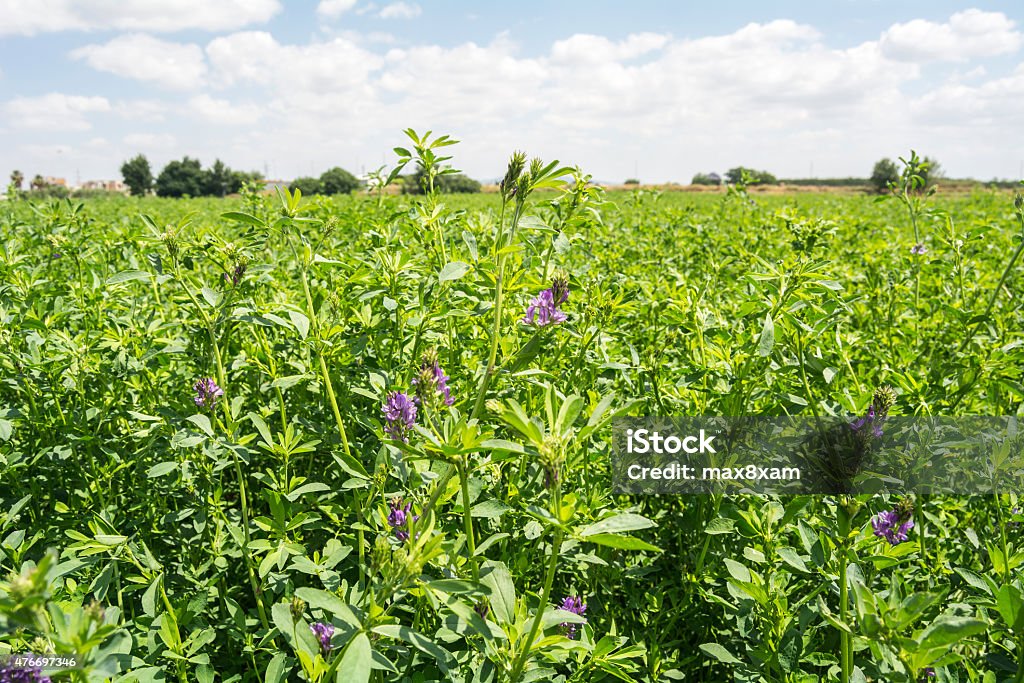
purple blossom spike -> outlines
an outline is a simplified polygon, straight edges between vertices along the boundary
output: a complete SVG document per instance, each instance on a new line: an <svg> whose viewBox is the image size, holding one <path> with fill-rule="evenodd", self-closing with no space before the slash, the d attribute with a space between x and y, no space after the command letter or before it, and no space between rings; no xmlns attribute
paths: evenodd
<svg viewBox="0 0 1024 683"><path fill-rule="evenodd" d="M454 401L447 383L450 379L444 372L436 358L436 353L425 355L419 375L411 381L417 389L418 397L421 402L429 401L439 394L443 397L443 403L447 406L453 405Z"/></svg>
<svg viewBox="0 0 1024 683"><path fill-rule="evenodd" d="M408 521L411 515L413 523L419 520L419 515L412 515L412 503L407 503L403 504L401 497L390 501L390 510L387 520L389 524L395 531L395 536L398 540L403 542L409 539L408 526Z"/></svg>
<svg viewBox="0 0 1024 683"><path fill-rule="evenodd" d="M581 616L585 614L587 606L579 596L566 596L558 607L562 610ZM568 638L575 640L577 636L579 624L565 622L560 625Z"/></svg>
<svg viewBox="0 0 1024 683"><path fill-rule="evenodd" d="M395 391L388 394L387 399L382 408L383 414L386 421L385 431L393 440L408 442L408 433L416 423L417 409L414 399L402 392Z"/></svg>
<svg viewBox="0 0 1024 683"><path fill-rule="evenodd" d="M223 390L218 386L213 378L208 377L198 380L193 387L196 392L194 400L197 406L212 409L216 403L216 399L224 394Z"/></svg>
<svg viewBox="0 0 1024 683"><path fill-rule="evenodd" d="M542 291L538 296L533 299L528 307L522 322L539 327L560 323L566 321L566 315L558 307L559 303L555 298L554 291L550 288Z"/></svg>
<svg viewBox="0 0 1024 683"><path fill-rule="evenodd" d="M310 629L317 638L320 644L321 650L324 656L330 653L332 648L331 641L334 634L335 628L333 624L322 622L316 622L310 625Z"/></svg>
<svg viewBox="0 0 1024 683"><path fill-rule="evenodd" d="M881 538L885 538L892 546L896 545L907 540L909 536L909 531L914 527L914 523L910 517L904 519L900 512L894 509L878 513L871 520L874 535Z"/></svg>
<svg viewBox="0 0 1024 683"><path fill-rule="evenodd" d="M865 415L850 423L850 427L856 432L860 432L863 427L870 424L872 435L879 439L883 435L882 426L882 419L876 420L877 414L874 405L871 405Z"/></svg>
<svg viewBox="0 0 1024 683"><path fill-rule="evenodd" d="M20 666L16 667L12 664L4 664L0 663L0 683L51 683L50 677L43 675L41 667L24 667Z"/></svg>

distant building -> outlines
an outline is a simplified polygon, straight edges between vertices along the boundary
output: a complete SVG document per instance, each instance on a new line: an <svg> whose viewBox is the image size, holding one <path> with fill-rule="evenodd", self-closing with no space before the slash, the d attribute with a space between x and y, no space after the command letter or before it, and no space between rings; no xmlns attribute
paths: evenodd
<svg viewBox="0 0 1024 683"><path fill-rule="evenodd" d="M121 180L89 180L81 183L81 189L88 190L99 190L113 192L119 192L123 193L128 191L127 187Z"/></svg>
<svg viewBox="0 0 1024 683"><path fill-rule="evenodd" d="M44 184L50 186L59 186L66 187L67 183L66 179L61 177L50 177L48 176L43 178Z"/></svg>
<svg viewBox="0 0 1024 683"><path fill-rule="evenodd" d="M263 187L264 192L274 192L279 188L284 189L289 186L289 181L277 179L262 179Z"/></svg>

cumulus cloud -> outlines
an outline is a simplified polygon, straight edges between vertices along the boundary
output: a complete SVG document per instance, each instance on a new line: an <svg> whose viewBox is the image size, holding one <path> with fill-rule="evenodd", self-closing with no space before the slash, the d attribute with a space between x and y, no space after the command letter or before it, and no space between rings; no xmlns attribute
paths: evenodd
<svg viewBox="0 0 1024 683"><path fill-rule="evenodd" d="M287 93L318 92L329 93L365 85L370 74L380 66L383 59L342 36L326 42L304 45L287 45L279 43L271 34L264 32L240 32L214 39L208 44L206 51L216 78L224 85L246 83L277 87L283 96Z"/></svg>
<svg viewBox="0 0 1024 683"><path fill-rule="evenodd" d="M88 118L88 114L107 112L112 108L106 97L69 95L61 93L50 93L42 96L32 97L17 97L5 103L4 107L7 123L13 127L54 131L76 131L87 130L92 127Z"/></svg>
<svg viewBox="0 0 1024 683"><path fill-rule="evenodd" d="M192 89L202 85L207 70L203 51L198 45L164 41L145 34L126 34L115 38L106 43L87 45L70 52L72 58L84 61L95 69L131 79L154 83L171 89Z"/></svg>
<svg viewBox="0 0 1024 683"><path fill-rule="evenodd" d="M378 16L383 19L412 19L421 15L423 9L417 4L400 1L390 3L386 5L379 11Z"/></svg>
<svg viewBox="0 0 1024 683"><path fill-rule="evenodd" d="M248 103L235 104L226 99L218 99L206 94L201 94L190 99L188 104L191 111L205 121L218 124L243 125L250 125L256 123L262 116L259 106Z"/></svg>
<svg viewBox="0 0 1024 683"><path fill-rule="evenodd" d="M1024 37L1016 28L1016 23L1001 12L988 12L977 9L970 9L953 14L947 22L941 24L921 19L893 25L882 34L881 47L886 56L897 60L914 62L927 61L964 61L972 58L992 56L1016 52L1024 41Z"/></svg>
<svg viewBox="0 0 1024 683"><path fill-rule="evenodd" d="M356 4L358 0L321 0L317 6L316 13L322 17L331 18L335 18L352 9Z"/></svg>
<svg viewBox="0 0 1024 683"><path fill-rule="evenodd" d="M0 0L0 34L19 34L23 35L70 30L117 30L167 32L191 29L210 31L234 30L255 23L264 23L282 9L279 0L219 0L212 2L205 0L119 0L115 3L108 0Z"/></svg>
<svg viewBox="0 0 1024 683"><path fill-rule="evenodd" d="M127 146L133 148L147 150L167 150L173 148L177 143L177 139L173 135L166 133L133 133L125 135L121 141Z"/></svg>

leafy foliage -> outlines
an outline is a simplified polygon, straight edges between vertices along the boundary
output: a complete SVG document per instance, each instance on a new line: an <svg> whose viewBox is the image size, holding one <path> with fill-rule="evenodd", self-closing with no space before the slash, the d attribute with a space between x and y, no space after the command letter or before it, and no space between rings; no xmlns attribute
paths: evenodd
<svg viewBox="0 0 1024 683"><path fill-rule="evenodd" d="M375 174L374 196L261 195L251 184L236 198L4 202L0 209L0 650L81 653L84 680L392 681L920 681L1001 681L1024 675L1023 518L1016 495L983 498L804 496L625 497L610 493L611 422L623 415L863 414L880 385L892 385L893 412L1024 415L1024 317L1013 284L1024 235L1024 202L993 191L936 199L906 170L888 201L824 195L671 194L637 190L608 197L577 169L512 154L496 194L442 198L436 181L445 175L452 138L411 132L392 169ZM872 518L900 511L916 522L910 540L893 544L873 532ZM392 197L382 191L412 163L433 180L424 196ZM544 293L563 316L525 323L526 309Z"/></svg>

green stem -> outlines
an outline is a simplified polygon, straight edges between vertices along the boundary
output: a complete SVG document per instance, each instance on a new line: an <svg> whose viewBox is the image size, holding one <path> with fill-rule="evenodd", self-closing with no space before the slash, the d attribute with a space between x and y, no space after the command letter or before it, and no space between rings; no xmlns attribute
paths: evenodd
<svg viewBox="0 0 1024 683"><path fill-rule="evenodd" d="M504 293L504 272L506 253L503 249L502 243L503 231L502 227L504 211L503 204L496 242L496 246L500 252L497 261L495 310L492 326L490 347L487 365L481 379L475 404L470 419L477 419L484 405L487 391L491 376L495 368L496 357L501 331L502 312ZM523 203L517 202L513 215L509 235L509 244L513 240L520 216Z"/></svg>
<svg viewBox="0 0 1024 683"><path fill-rule="evenodd" d="M518 683L520 676L529 656L533 644L541 625L545 609L547 605L553 583L564 533L559 527L555 532L551 548L551 554L548 565L542 592L535 616L522 650L518 655L509 678L509 683Z"/></svg>
<svg viewBox="0 0 1024 683"><path fill-rule="evenodd" d="M479 580L479 574L477 565L476 550L472 518L469 501L469 480L467 463L464 461L458 465L458 472L460 477L464 525L467 539L467 546L469 561L474 581Z"/></svg>
<svg viewBox="0 0 1024 683"><path fill-rule="evenodd" d="M847 625L848 613L848 560L847 553L850 530L850 516L845 507L841 507L838 514L839 528L839 555L840 621ZM841 630L840 634L841 642L841 683L849 683L852 675L852 640L849 633Z"/></svg>

